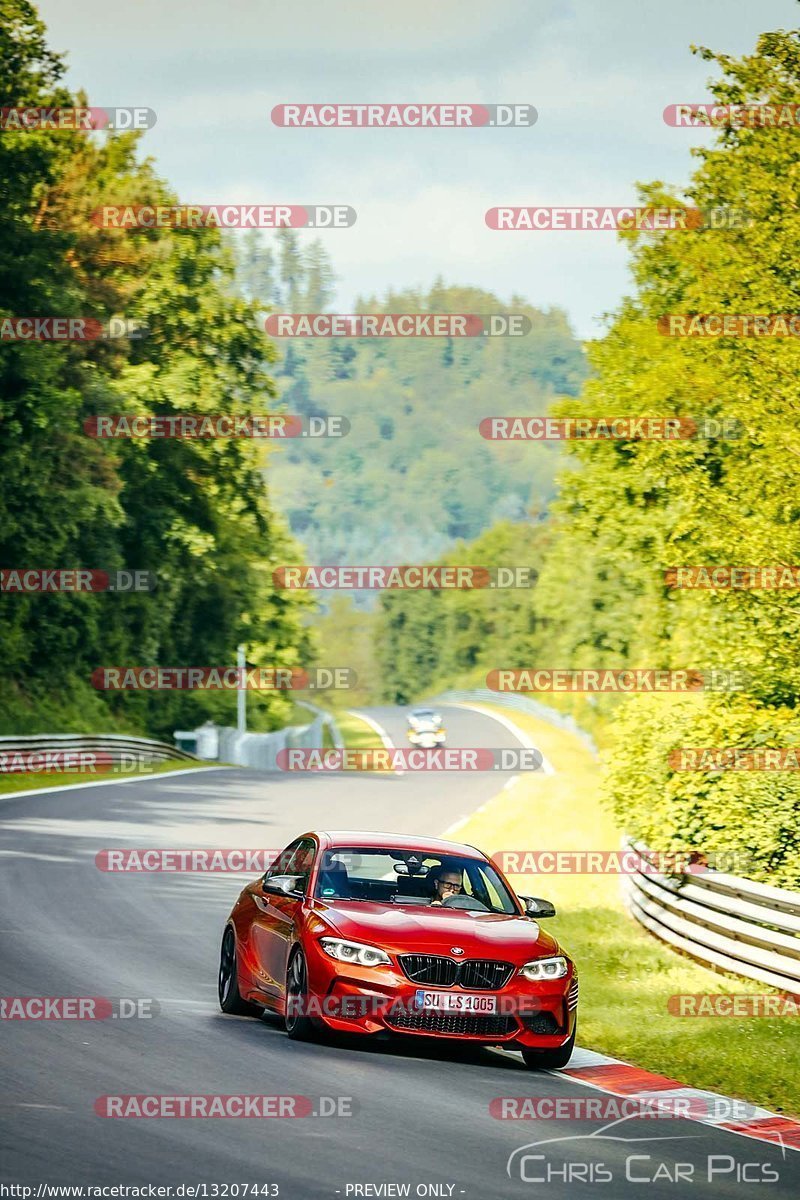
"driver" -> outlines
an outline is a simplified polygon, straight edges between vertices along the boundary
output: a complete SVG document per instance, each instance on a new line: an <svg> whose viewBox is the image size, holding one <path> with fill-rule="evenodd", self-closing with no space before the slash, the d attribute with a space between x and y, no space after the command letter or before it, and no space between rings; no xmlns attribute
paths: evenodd
<svg viewBox="0 0 800 1200"><path fill-rule="evenodd" d="M436 878L434 886L434 895L431 902L431 906L442 906L447 897L460 894L463 889L461 872L453 869L443 869Z"/></svg>

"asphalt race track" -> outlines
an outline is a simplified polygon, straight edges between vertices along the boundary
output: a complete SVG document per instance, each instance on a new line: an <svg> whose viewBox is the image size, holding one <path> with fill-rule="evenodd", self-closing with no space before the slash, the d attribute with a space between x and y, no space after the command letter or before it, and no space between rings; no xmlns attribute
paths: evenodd
<svg viewBox="0 0 800 1200"><path fill-rule="evenodd" d="M108 874L95 866L96 852L109 847L280 847L308 828L348 828L441 834L500 789L504 775L282 776L228 769L0 800L0 935L2 996L94 996L154 998L161 1009L153 1019L0 1022L7 1069L0 1098L1 1182L93 1185L278 1183L281 1200L410 1194L464 1197L470 1200L517 1196L700 1197L796 1197L800 1192L800 1155L685 1120L630 1121L609 1131L616 1139L587 1139L599 1126L589 1121L499 1121L488 1114L491 1098L502 1096L586 1096L586 1088L560 1074L528 1072L518 1055L410 1040L379 1043L292 1044L276 1019L227 1018L217 1009L216 988L219 943L225 917L244 879L226 874ZM110 1119L94 1114L97 1096L117 1094L262 1094L352 1097L353 1115L291 1119ZM513 734L489 718L467 710L446 709L449 745L498 747L514 744ZM510 1177L505 1168L511 1152L529 1142L571 1138L530 1151L545 1158L524 1163L530 1180L549 1170L551 1182L522 1182L518 1155ZM399 745L405 744L403 711L368 709ZM706 1180L708 1155L729 1156L735 1166L711 1183ZM634 1154L638 1178L661 1175L657 1183L626 1183L626 1160ZM594 1188L566 1177L578 1164L595 1177ZM779 1182L737 1182L737 1173L752 1180L777 1170ZM410 1192L378 1189L381 1184L410 1185ZM614 1180L596 1179L599 1163ZM683 1181L671 1179L682 1163Z"/></svg>

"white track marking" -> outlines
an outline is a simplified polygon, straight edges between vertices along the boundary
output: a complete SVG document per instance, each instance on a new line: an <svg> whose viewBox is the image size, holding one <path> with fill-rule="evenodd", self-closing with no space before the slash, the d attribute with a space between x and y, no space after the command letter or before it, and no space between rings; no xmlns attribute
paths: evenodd
<svg viewBox="0 0 800 1200"><path fill-rule="evenodd" d="M393 750L396 748L393 743L386 730L375 720L367 714L359 710L348 710L349 714L361 720L365 723L377 734L381 741L383 746L388 750ZM398 769L393 772L396 775L405 775L404 769Z"/></svg>
<svg viewBox="0 0 800 1200"><path fill-rule="evenodd" d="M169 778L202 772L233 769L229 766L218 766L216 767L195 767L166 772L161 772L150 775L145 773L131 776L124 779L112 779L66 785L55 785L50 787L33 789L26 789L5 793L0 793L0 801L10 799L79 789L147 781L163 778Z"/></svg>

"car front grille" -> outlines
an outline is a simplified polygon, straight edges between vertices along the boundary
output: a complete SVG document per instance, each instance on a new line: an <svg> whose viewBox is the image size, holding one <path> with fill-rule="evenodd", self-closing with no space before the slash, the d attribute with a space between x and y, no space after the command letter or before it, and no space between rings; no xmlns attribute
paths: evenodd
<svg viewBox="0 0 800 1200"><path fill-rule="evenodd" d="M458 961L441 956L416 954L400 956L399 961L406 976L415 984L439 987L450 987L457 985L468 990L498 990L504 987L515 969L512 964L493 960L473 959Z"/></svg>
<svg viewBox="0 0 800 1200"><path fill-rule="evenodd" d="M467 960L462 963L458 981L459 985L465 989L484 990L496 990L505 986L514 970L513 964L490 960Z"/></svg>
<svg viewBox="0 0 800 1200"><path fill-rule="evenodd" d="M400 956L399 960L404 973L412 982L434 986L449 987L455 983L457 977L459 964L453 960L439 956L410 954Z"/></svg>
<svg viewBox="0 0 800 1200"><path fill-rule="evenodd" d="M469 1036L487 1038L504 1038L518 1031L518 1025L512 1016L500 1014L469 1014L445 1012L430 1010L412 1011L402 1006L389 1012L385 1018L388 1026L401 1031L438 1034L442 1036Z"/></svg>

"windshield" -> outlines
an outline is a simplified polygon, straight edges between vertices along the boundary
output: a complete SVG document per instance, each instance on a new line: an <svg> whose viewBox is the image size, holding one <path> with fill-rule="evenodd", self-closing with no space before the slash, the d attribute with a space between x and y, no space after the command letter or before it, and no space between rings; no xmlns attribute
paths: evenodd
<svg viewBox="0 0 800 1200"><path fill-rule="evenodd" d="M429 710L417 710L409 714L409 721L420 721L440 723L442 718L439 714Z"/></svg>
<svg viewBox="0 0 800 1200"><path fill-rule="evenodd" d="M479 859L403 849L343 847L323 853L314 896L325 901L340 899L378 902L386 905L431 906L501 914L518 914L518 909L508 889L490 862Z"/></svg>

